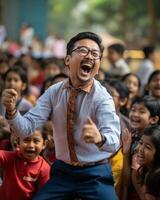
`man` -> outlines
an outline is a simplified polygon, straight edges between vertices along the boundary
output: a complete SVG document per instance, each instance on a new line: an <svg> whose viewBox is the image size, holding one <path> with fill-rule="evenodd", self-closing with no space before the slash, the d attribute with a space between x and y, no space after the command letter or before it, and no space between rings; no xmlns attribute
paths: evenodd
<svg viewBox="0 0 160 200"><path fill-rule="evenodd" d="M90 200L115 200L117 199L113 185L114 183L110 166L108 162L110 155L116 151L119 147L120 128L119 119L115 111L115 107L112 99L105 89L94 77L98 72L103 51L103 47L101 43L101 39L95 33L89 32L81 32L70 40L67 45L67 55L64 62L69 69L69 79L52 86L39 98L35 107L22 117L16 109L16 104L15 102L17 94L14 90L5 90L3 93L3 102L6 107L6 115L12 127L16 133L22 137L31 134L36 127L40 126L47 120L50 115L54 125L54 140L55 144L57 161L52 167L52 176L50 180L44 187L39 194L35 196L34 200L42 200L57 199L55 200L71 199L78 195L81 199ZM76 109L70 108L74 98L76 99ZM72 92L76 93L77 90L77 95L73 94L72 98L70 98Z"/></svg>

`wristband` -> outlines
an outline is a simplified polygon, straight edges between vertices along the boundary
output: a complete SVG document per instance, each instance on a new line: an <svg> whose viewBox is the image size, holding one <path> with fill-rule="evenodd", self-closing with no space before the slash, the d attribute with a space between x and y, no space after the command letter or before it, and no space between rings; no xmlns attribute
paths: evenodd
<svg viewBox="0 0 160 200"><path fill-rule="evenodd" d="M16 113L17 111L15 107L14 109L9 111L7 109L6 112L6 118L8 119L12 119L12 118Z"/></svg>
<svg viewBox="0 0 160 200"><path fill-rule="evenodd" d="M102 134L101 133L101 138L102 138L101 142L95 144L99 147L99 148L103 146L106 141L106 137Z"/></svg>

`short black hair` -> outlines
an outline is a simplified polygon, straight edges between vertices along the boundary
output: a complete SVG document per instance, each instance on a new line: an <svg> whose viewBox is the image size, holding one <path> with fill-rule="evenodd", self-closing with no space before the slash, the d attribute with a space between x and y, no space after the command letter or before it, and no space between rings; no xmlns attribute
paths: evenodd
<svg viewBox="0 0 160 200"><path fill-rule="evenodd" d="M150 137L152 142L155 147L156 151L154 158L154 165L151 167L155 167L159 166L160 168L160 161L159 157L160 155L160 125L156 124L154 125L152 125L144 129L143 135L149 136Z"/></svg>
<svg viewBox="0 0 160 200"><path fill-rule="evenodd" d="M148 58L150 54L153 54L155 50L155 46L151 45L147 45L149 46L144 46L142 50L144 54L145 58Z"/></svg>
<svg viewBox="0 0 160 200"><path fill-rule="evenodd" d="M158 168L152 170L146 175L145 182L146 189L147 193L148 193L156 197L160 197L160 192L159 188L160 182L160 166L156 167Z"/></svg>
<svg viewBox="0 0 160 200"><path fill-rule="evenodd" d="M147 85L148 84L153 80L151 79L155 78L153 77L160 74L160 70L156 70L152 72L149 77Z"/></svg>
<svg viewBox="0 0 160 200"><path fill-rule="evenodd" d="M52 84L49 86L53 85L56 80L60 78L64 78L64 79L69 77L67 75L63 73L60 73L54 76L50 76L44 80L44 81L42 85L40 95L42 95L45 91L46 86L49 82L50 83Z"/></svg>
<svg viewBox="0 0 160 200"><path fill-rule="evenodd" d="M125 46L123 44L119 43L114 43L116 44L113 44L109 46L108 45L108 49L111 49L117 52L118 54L123 55L123 54L125 50Z"/></svg>
<svg viewBox="0 0 160 200"><path fill-rule="evenodd" d="M120 99L122 100L129 97L129 90L125 83L121 82L123 81L117 80L112 80L108 82L108 83L110 87L115 89L119 94L120 95Z"/></svg>
<svg viewBox="0 0 160 200"><path fill-rule="evenodd" d="M138 97L134 99L131 106L133 106L135 104L139 104L143 103L145 107L149 110L151 117L159 116L160 110L160 102L158 100L151 96L148 95L144 96ZM158 123L159 124L160 122L160 118Z"/></svg>
<svg viewBox="0 0 160 200"><path fill-rule="evenodd" d="M11 72L13 72L19 75L20 78L23 83L26 84L26 87L24 91L22 91L22 95L26 95L28 92L29 82L28 78L27 69L23 66L17 65L13 65L15 66L10 67L5 73L3 77L4 81L4 83L6 79L8 74Z"/></svg>
<svg viewBox="0 0 160 200"><path fill-rule="evenodd" d="M91 32L81 32L77 34L77 35L70 39L68 43L67 44L67 55L70 55L73 49L76 42L83 39L90 39L94 41L98 44L101 54L102 56L104 49L104 47L102 43L102 39L95 33Z"/></svg>

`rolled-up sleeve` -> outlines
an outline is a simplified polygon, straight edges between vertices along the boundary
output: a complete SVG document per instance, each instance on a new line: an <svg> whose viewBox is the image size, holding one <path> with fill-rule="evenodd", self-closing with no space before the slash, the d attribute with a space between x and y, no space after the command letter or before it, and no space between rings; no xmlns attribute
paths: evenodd
<svg viewBox="0 0 160 200"><path fill-rule="evenodd" d="M105 138L106 136L106 140L105 144L99 149L101 150L113 153L117 151L120 145L120 122L119 118L116 113L115 108L115 106L112 97L108 95L106 95L106 98L102 98L101 101L98 102L98 107L97 105L96 113L98 124L98 128L101 134L104 134Z"/></svg>
<svg viewBox="0 0 160 200"><path fill-rule="evenodd" d="M12 120L8 120L9 123L11 127L14 131L14 133L18 135L19 136L24 137L28 136L32 134L36 128L40 127L45 123L43 122L47 121L49 116L51 112L51 107L52 109L50 98L51 94L50 90L47 90L38 100L36 105L32 108L23 116L17 111L16 115L15 116Z"/></svg>

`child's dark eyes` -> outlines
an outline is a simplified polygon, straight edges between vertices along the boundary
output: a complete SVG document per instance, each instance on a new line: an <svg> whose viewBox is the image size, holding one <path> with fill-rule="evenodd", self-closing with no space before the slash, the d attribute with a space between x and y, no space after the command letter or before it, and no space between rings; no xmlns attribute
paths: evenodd
<svg viewBox="0 0 160 200"><path fill-rule="evenodd" d="M152 150L151 146L150 145L146 145L146 147L148 150Z"/></svg>
<svg viewBox="0 0 160 200"><path fill-rule="evenodd" d="M138 145L143 145L146 149L151 150L153 148L148 144L142 143L144 142L140 140Z"/></svg>
<svg viewBox="0 0 160 200"><path fill-rule="evenodd" d="M27 138L22 141L26 142L30 142L30 139L27 139Z"/></svg>
<svg viewBox="0 0 160 200"><path fill-rule="evenodd" d="M134 112L138 112L142 114L145 114L146 112L146 110L142 109L139 110L134 108L131 108L131 111Z"/></svg>
<svg viewBox="0 0 160 200"><path fill-rule="evenodd" d="M41 140L37 139L32 141L36 144L40 142L40 141ZM27 143L31 142L31 140L29 139L25 139L24 142Z"/></svg>
<svg viewBox="0 0 160 200"><path fill-rule="evenodd" d="M146 110L142 109L140 109L139 112L142 113L146 113Z"/></svg>
<svg viewBox="0 0 160 200"><path fill-rule="evenodd" d="M40 140L34 140L34 142L35 144L40 143Z"/></svg>

